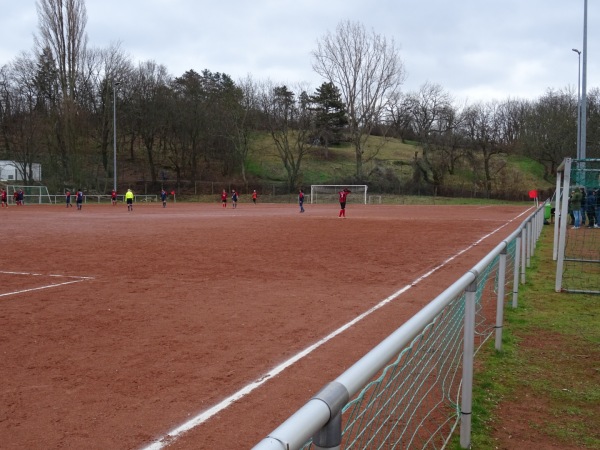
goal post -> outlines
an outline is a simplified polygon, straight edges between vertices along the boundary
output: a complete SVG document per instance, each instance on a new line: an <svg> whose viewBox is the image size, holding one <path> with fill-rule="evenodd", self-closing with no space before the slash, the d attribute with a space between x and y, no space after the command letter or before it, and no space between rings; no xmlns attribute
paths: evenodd
<svg viewBox="0 0 600 450"><path fill-rule="evenodd" d="M49 194L47 186L36 186L14 185L7 185L7 194L9 201L13 201L14 193L22 191L23 193L23 203L26 204L30 203L39 204L51 204L53 203L52 199Z"/></svg>
<svg viewBox="0 0 600 450"><path fill-rule="evenodd" d="M367 195L368 185L311 185L310 200L310 204L325 203L334 203L338 201L338 192L346 188L350 190L351 194L347 198L347 203L362 203L367 204Z"/></svg>
<svg viewBox="0 0 600 450"><path fill-rule="evenodd" d="M555 291L588 294L600 294L600 286L598 282L600 274L600 235L598 221L600 210L597 198L600 185L600 159L576 159L566 158L557 169L557 187L555 216L554 245L553 258L557 261L556 268ZM572 212L569 198L578 191L581 202L580 208Z"/></svg>

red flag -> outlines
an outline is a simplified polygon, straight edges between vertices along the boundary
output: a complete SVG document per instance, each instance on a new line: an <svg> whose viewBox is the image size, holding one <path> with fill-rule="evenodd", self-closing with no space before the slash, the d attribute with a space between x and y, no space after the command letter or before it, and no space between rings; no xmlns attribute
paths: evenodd
<svg viewBox="0 0 600 450"><path fill-rule="evenodd" d="M538 195L537 190L530 190L529 193L529 197L530 199L534 199L538 197Z"/></svg>
<svg viewBox="0 0 600 450"><path fill-rule="evenodd" d="M175 191L173 189L171 192L171 195L175 195Z"/></svg>

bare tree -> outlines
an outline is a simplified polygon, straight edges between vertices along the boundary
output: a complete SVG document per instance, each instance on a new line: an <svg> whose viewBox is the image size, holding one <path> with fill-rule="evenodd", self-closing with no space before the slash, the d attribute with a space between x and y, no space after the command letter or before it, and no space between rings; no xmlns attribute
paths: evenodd
<svg viewBox="0 0 600 450"><path fill-rule="evenodd" d="M240 91L240 96L235 103L230 105L227 116L230 123L231 134L230 137L233 143L236 159L239 165L244 183L247 188L247 183L246 166L250 149L250 137L253 127L256 126L256 116L259 109L258 87L249 74L246 78L238 81L237 85Z"/></svg>
<svg viewBox="0 0 600 450"><path fill-rule="evenodd" d="M87 23L87 15L84 0L36 0L38 15L40 36L35 38L35 42L40 54L46 50L50 52L56 65L60 98L60 106L55 128L57 144L61 152L64 175L67 179L80 178L75 173L77 168L72 160L77 150L78 108L76 100L78 92L80 71L86 51L87 39L85 32L85 27Z"/></svg>
<svg viewBox="0 0 600 450"><path fill-rule="evenodd" d="M413 124L413 120L411 112L411 96L399 92L391 98L387 113L391 126L393 137L400 138L404 144L408 140L414 140L416 136Z"/></svg>
<svg viewBox="0 0 600 450"><path fill-rule="evenodd" d="M260 102L261 110L268 123L268 128L287 175L287 182L290 192L296 188L300 181L302 159L312 148L312 144L309 138L312 130L312 113L310 109L310 98L304 89L298 87L297 92L290 91L287 86L274 86L269 81L261 87Z"/></svg>
<svg viewBox="0 0 600 450"><path fill-rule="evenodd" d="M587 92L587 100L588 113L587 115L588 125L586 136L587 144L587 158L600 158L600 88L594 87ZM600 175L599 173L598 183L600 186Z"/></svg>
<svg viewBox="0 0 600 450"><path fill-rule="evenodd" d="M87 21L87 15L84 0L37 0L37 4L40 38L35 40L38 48L50 48L57 63L58 73L63 96L74 101L76 94L78 73L86 51L87 39L85 32Z"/></svg>
<svg viewBox="0 0 600 450"><path fill-rule="evenodd" d="M369 34L361 24L347 21L339 23L335 35L329 33L319 40L317 50L313 52L313 69L320 75L339 87L348 113L350 136L356 153L356 175L359 180L363 177L363 163L365 159L366 143L372 130L378 123L390 99L395 96L404 80L405 76L404 68L393 40L389 40L373 31Z"/></svg>
<svg viewBox="0 0 600 450"><path fill-rule="evenodd" d="M117 87L116 83L120 83L129 78L133 70L131 62L121 49L118 43L106 48L87 52L83 70L84 78L82 82L82 90L79 102L80 106L86 110L91 117L89 134L100 152L102 168L107 177L112 175L113 164L109 164L109 156L112 150L113 138L113 118L114 108L113 101L115 97L113 90Z"/></svg>
<svg viewBox="0 0 600 450"><path fill-rule="evenodd" d="M405 102L405 108L411 120L411 126L422 148L422 157L415 157L415 168L426 182L433 185L435 189L442 185L445 175L450 172L457 150L456 141L453 140L458 117L452 105L452 97L440 85L427 82L421 86L418 92L407 95Z"/></svg>
<svg viewBox="0 0 600 450"><path fill-rule="evenodd" d="M41 162L45 134L49 128L44 109L40 107L41 94L36 83L36 63L28 55L24 54L15 60L13 64L5 66L0 70L0 136L6 152L12 157L25 182L29 184L33 183L33 164Z"/></svg>
<svg viewBox="0 0 600 450"><path fill-rule="evenodd" d="M459 110L448 104L447 106L440 111L439 118L435 121L428 137L423 146L423 155L422 159L416 158L415 165L425 180L434 187L434 192L437 196L438 191L444 184L445 179L447 175L453 175L457 167L465 155L464 144L464 140L458 131L462 125L463 115Z"/></svg>
<svg viewBox="0 0 600 450"><path fill-rule="evenodd" d="M442 128L448 110L452 104L452 99L449 93L444 90L440 85L427 82L422 85L417 93L411 94L407 96L408 107L415 133L420 142L426 142L431 136L435 132Z"/></svg>
<svg viewBox="0 0 600 450"><path fill-rule="evenodd" d="M464 113L464 119L462 123L468 143L468 156L471 163L475 179L479 181L487 198L491 195L494 181L505 168L505 160L499 157L506 154L508 149L504 138L502 107L500 103L495 102L478 103L467 108Z"/></svg>
<svg viewBox="0 0 600 450"><path fill-rule="evenodd" d="M550 90L536 102L529 105L526 109L524 124L519 137L519 145L524 154L543 164L545 171L544 178L550 180L555 176L557 167L566 156L576 157L576 134L577 98L571 92Z"/></svg>
<svg viewBox="0 0 600 450"><path fill-rule="evenodd" d="M166 121L163 112L168 105L170 94L169 86L171 82L171 78L165 66L160 65L153 61L141 62L133 75L132 84L131 114L133 118L133 127L146 151L147 161L151 179L154 184L157 180L157 167L156 160L158 150L164 142Z"/></svg>

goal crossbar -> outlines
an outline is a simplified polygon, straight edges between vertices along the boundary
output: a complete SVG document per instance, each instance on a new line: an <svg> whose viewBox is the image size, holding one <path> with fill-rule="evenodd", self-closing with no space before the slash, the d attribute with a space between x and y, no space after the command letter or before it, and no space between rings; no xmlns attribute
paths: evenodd
<svg viewBox="0 0 600 450"><path fill-rule="evenodd" d="M368 185L311 185L310 202L311 204L322 203L333 203L338 201L338 192L346 188L350 190L351 193L346 200L350 203L354 203L358 202L367 204L367 197Z"/></svg>
<svg viewBox="0 0 600 450"><path fill-rule="evenodd" d="M6 189L9 200L12 200L15 192L23 191L23 200L25 204L32 203L44 204L47 203L53 203L48 190L47 186L43 186L11 185L7 185Z"/></svg>

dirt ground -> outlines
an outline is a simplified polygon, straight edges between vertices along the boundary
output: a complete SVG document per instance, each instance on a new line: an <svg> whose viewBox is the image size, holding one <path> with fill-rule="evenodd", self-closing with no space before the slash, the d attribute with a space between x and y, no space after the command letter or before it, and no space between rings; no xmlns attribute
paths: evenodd
<svg viewBox="0 0 600 450"><path fill-rule="evenodd" d="M0 448L5 449L140 449L263 376L269 371L493 231L497 231L388 304L199 425L176 438L169 449L212 449L251 448L328 382L335 378L470 268L522 223L526 208L510 206L418 206L348 205L347 219L338 219L336 205L307 206L303 215L295 205L240 204L236 210L216 204L138 204L130 214L124 205L84 205L82 211L62 206L29 205L0 211L4 240L0 284L0 349L2 353L0 400Z"/></svg>

